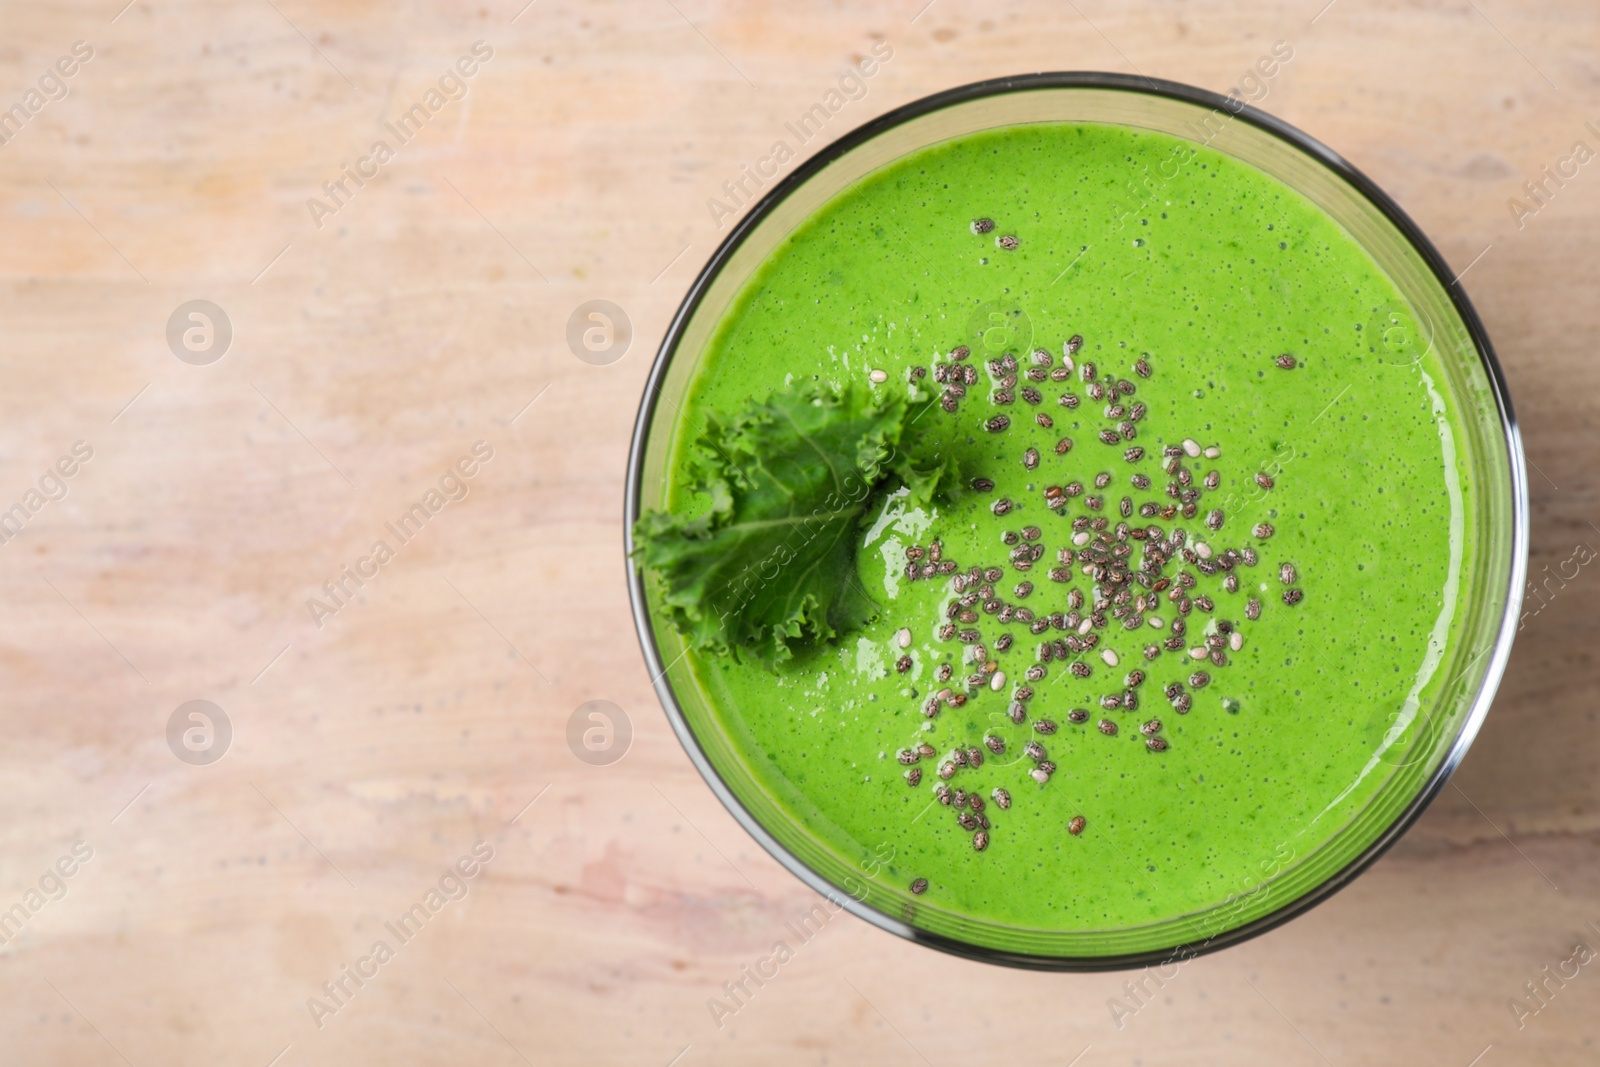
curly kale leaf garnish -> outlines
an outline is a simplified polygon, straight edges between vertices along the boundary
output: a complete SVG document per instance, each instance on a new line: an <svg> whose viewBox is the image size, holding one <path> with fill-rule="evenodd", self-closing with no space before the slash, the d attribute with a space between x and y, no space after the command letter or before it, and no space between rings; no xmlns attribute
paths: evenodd
<svg viewBox="0 0 1600 1067"><path fill-rule="evenodd" d="M749 656L773 668L792 657L797 648L834 639L869 622L879 607L862 587L855 569L866 520L888 493L904 485L910 506L923 506L954 485L959 472L948 450L941 452L915 425L931 401L900 398L875 399L861 390L782 393L752 404L728 419L712 416L693 445L688 486L710 499L710 509L694 518L649 511L636 523L636 557L658 577L663 605L693 648Z"/></svg>

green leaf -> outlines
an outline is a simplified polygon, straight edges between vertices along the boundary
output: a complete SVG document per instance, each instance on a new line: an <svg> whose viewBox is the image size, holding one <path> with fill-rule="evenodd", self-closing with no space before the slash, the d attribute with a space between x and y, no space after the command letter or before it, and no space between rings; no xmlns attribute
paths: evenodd
<svg viewBox="0 0 1600 1067"><path fill-rule="evenodd" d="M754 402L728 419L713 415L693 445L688 486L711 500L709 510L692 517L649 511L636 524L637 558L658 577L662 603L676 627L696 649L750 656L772 668L793 657L796 648L834 639L867 623L879 608L858 582L855 565L866 521L888 492L905 485L913 506L927 505L953 485L959 473L948 449L940 450L930 438L932 400L899 397L877 400L857 389L838 394L825 389L807 393L787 392Z"/></svg>

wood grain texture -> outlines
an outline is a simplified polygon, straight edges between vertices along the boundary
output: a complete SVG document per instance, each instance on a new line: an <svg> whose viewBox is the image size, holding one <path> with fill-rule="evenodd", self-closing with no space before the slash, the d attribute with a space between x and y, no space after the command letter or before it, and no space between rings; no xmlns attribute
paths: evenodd
<svg viewBox="0 0 1600 1067"><path fill-rule="evenodd" d="M704 205L878 39L895 55L835 120L830 135L934 90L1003 73L1048 69L1135 70L1226 91L1279 39L1295 47L1263 106L1338 148L1393 193L1455 264L1499 345L1532 459L1534 576L1599 542L1600 361L1594 355L1600 163L1589 164L1519 228L1506 201L1569 151L1600 111L1600 26L1589 0L1381 0L1113 3L716 3L712 0L452 3L142 0L27 4L0 3L0 108L19 100L81 39L95 54L0 150L0 508L9 507L80 439L94 456L0 551L0 682L7 726L0 756L0 910L17 903L78 840L94 854L0 951L0 1063L82 1065L951 1063L1130 1064L1590 1064L1600 1057L1600 963L1585 967L1520 1027L1507 1002L1584 940L1600 948L1600 755L1595 567L1556 582L1524 630L1492 716L1453 786L1392 853L1338 897L1272 935L1187 965L1119 1028L1107 1005L1135 975L1025 975L934 955L839 915L719 1030L706 1005L818 901L742 833L698 778L659 712L631 631L619 527L628 436L655 342L720 232ZM480 839L496 850L463 901L452 902L319 1029L306 1005ZM339 613L315 626L305 604L481 439L494 457ZM480 39L493 47L461 100L448 103L319 229L305 206ZM562 339L571 310L592 297L621 303L636 329L626 357L606 367L579 362ZM567 750L567 717L588 699L614 700L632 719L632 750L613 766L585 766ZM235 337L219 363L191 367L168 352L164 329L174 307L199 297L224 307ZM235 732L225 759L201 768L176 760L164 737L172 710L197 697L224 707Z"/></svg>

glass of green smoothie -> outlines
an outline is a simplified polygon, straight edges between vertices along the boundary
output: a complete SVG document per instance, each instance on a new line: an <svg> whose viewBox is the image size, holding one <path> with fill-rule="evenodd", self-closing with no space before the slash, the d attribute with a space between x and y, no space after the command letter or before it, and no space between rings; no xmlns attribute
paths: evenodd
<svg viewBox="0 0 1600 1067"><path fill-rule="evenodd" d="M664 338L637 420L626 490L633 612L653 681L680 740L714 792L763 847L834 904L902 937L984 961L1047 969L1106 969L1183 960L1263 932L1323 900L1381 856L1438 793L1479 730L1508 658L1526 574L1527 510L1522 451L1503 377L1482 324L1440 255L1393 201L1341 157L1296 129L1227 97L1171 83L1107 74L1039 74L966 85L898 109L837 140L774 186L735 227L696 279Z"/></svg>

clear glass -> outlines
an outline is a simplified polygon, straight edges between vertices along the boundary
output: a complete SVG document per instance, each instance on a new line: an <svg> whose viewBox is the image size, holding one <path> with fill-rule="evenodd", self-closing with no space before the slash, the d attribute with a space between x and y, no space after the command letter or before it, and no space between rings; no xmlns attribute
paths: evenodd
<svg viewBox="0 0 1600 1067"><path fill-rule="evenodd" d="M1262 932L1324 899L1370 864L1415 820L1457 766L1485 717L1509 654L1526 575L1527 505L1521 444L1502 376L1480 321L1436 250L1382 191L1330 150L1278 120L1210 93L1171 83L1105 74L1044 74L969 85L914 103L849 134L803 165L753 209L704 267L664 339L636 424L626 502L631 588L641 642L663 705L687 751L718 796L768 851L819 892L880 927L935 947L997 963L1052 969L1106 969L1185 958ZM1060 120L1141 127L1202 143L1252 165L1301 193L1341 224L1384 269L1408 302L1425 335L1388 337L1394 358L1409 362L1431 346L1462 414L1461 468L1477 542L1465 587L1474 591L1458 641L1446 651L1439 676L1451 680L1411 721L1395 724L1383 755L1387 780L1366 807L1322 845L1270 878L1204 911L1134 928L1085 932L1020 930L943 911L879 880L872 854L841 855L807 830L804 797L784 797L787 813L751 775L737 730L708 707L688 672L678 634L651 622L648 581L631 562L633 524L642 510L664 506L666 465L680 427L676 415L713 330L752 272L796 225L858 178L903 156L944 140L995 127Z"/></svg>

